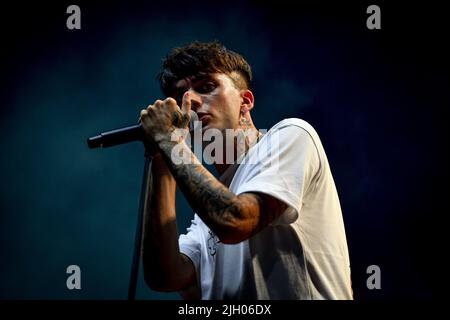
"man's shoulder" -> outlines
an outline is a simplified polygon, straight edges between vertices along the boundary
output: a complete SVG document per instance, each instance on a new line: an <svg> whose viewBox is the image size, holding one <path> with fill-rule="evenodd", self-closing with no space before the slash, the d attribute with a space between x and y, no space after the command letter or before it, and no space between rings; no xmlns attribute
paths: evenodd
<svg viewBox="0 0 450 320"><path fill-rule="evenodd" d="M307 145L314 146L320 159L322 158L322 153L324 153L323 146L320 138L314 127L311 124L304 120L299 118L288 118L279 122L272 127L269 131L270 135L278 136L279 141L290 141L296 146L304 148ZM295 152L294 148L292 152Z"/></svg>
<svg viewBox="0 0 450 320"><path fill-rule="evenodd" d="M288 118L283 120L282 120L275 124L269 131L270 132L274 132L287 128L296 127L301 129L305 131L315 140L319 137L316 131L313 126L306 121L302 119L298 118Z"/></svg>

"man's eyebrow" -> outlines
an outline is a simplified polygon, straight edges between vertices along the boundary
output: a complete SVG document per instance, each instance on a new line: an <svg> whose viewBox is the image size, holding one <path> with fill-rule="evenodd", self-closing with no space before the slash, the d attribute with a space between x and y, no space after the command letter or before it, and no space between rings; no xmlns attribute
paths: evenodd
<svg viewBox="0 0 450 320"><path fill-rule="evenodd" d="M202 74L200 75L188 77L189 82L190 80L191 85L193 85L198 82L209 80L213 79L212 75L208 74ZM183 93L187 90L185 86L175 86L174 89L172 96L176 98L181 94L179 93ZM187 84L188 83L185 78L185 84Z"/></svg>
<svg viewBox="0 0 450 320"><path fill-rule="evenodd" d="M195 83L211 79L212 77L211 75L207 74L203 74L195 76L194 76L190 78L191 84L195 84Z"/></svg>

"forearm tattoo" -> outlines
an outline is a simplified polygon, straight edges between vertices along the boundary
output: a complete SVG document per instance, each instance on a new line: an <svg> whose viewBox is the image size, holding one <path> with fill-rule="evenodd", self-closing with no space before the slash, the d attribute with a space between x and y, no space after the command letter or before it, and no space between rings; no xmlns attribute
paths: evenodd
<svg viewBox="0 0 450 320"><path fill-rule="evenodd" d="M178 185L193 209L214 232L215 226L225 227L234 225L236 219L239 215L239 202L236 195L232 192L212 175L199 161L185 143L181 141L183 150L190 158L189 164L184 163L176 164L171 160L172 151L173 147L179 143L172 141L164 141L159 143L159 147L169 169L176 180Z"/></svg>

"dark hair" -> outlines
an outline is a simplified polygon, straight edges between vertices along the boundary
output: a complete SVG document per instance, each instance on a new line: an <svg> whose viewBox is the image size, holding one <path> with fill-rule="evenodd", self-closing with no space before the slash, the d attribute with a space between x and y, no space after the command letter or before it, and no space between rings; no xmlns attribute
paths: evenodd
<svg viewBox="0 0 450 320"><path fill-rule="evenodd" d="M212 73L224 73L231 76L233 72L237 72L241 76L235 77L231 77L235 86L239 89L250 89L250 83L252 79L251 67L241 55L228 49L217 41L204 43L196 41L186 46L175 48L166 57L163 61L163 69L158 76L162 92L167 96L171 96L174 92L174 87L175 83L182 79L189 77L206 75Z"/></svg>

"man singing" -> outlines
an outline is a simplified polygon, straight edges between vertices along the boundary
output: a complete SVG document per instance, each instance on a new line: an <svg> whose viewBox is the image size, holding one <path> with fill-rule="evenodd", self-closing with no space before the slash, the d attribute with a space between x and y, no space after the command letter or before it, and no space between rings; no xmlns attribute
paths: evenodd
<svg viewBox="0 0 450 320"><path fill-rule="evenodd" d="M153 151L152 176L147 193L148 199L145 212L143 251L145 281L153 290L178 291L187 299L352 299L349 257L342 214L338 196L326 155L318 135L311 125L300 119L286 119L279 122L263 135L256 129L251 116L255 101L251 88L252 75L250 66L242 56L226 48L217 42L205 43L196 42L175 49L165 58L159 80L166 100L157 100L139 114L148 144ZM196 111L201 123L201 132L205 135L208 131L223 134L223 149L215 151L214 164L219 176L219 180L205 168L183 138L173 139L175 132L188 127L190 110ZM175 192L178 185L195 213L186 234L179 235L176 222ZM228 132L241 132L230 139L225 137ZM203 139L203 148L207 148L213 142ZM274 114L282 106L273 101ZM180 152L184 154L182 162L175 158Z"/></svg>

